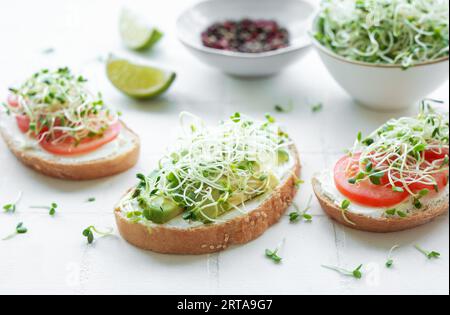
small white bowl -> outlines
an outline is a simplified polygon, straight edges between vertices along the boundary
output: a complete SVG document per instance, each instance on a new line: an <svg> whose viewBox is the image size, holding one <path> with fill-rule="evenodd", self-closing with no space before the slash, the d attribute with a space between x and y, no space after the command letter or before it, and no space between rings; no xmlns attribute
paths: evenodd
<svg viewBox="0 0 450 315"><path fill-rule="evenodd" d="M397 111L415 105L445 82L449 76L449 58L447 57L424 63L418 64L406 70L399 65L393 65L373 64L349 60L336 54L325 47L318 41L313 38L313 44L316 48L323 62L339 85L351 95L358 104L375 110L384 111ZM314 23L314 28L318 24Z"/></svg>
<svg viewBox="0 0 450 315"><path fill-rule="evenodd" d="M273 75L305 55L311 42L308 34L308 30L313 18L314 6L304 0L210 0L198 4L184 12L177 20L177 31L179 39L190 52L203 62L228 74L243 77L256 77ZM214 23L231 19L238 20L243 18L258 19L269 19L277 21L280 25L288 29L291 37L291 43L289 47L265 53L239 53L205 47L201 40L201 33Z"/></svg>

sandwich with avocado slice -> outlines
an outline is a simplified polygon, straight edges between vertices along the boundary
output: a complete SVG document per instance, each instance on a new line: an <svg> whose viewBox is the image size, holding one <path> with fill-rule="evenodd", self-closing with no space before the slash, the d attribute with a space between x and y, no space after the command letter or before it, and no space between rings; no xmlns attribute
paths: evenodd
<svg viewBox="0 0 450 315"><path fill-rule="evenodd" d="M140 248L162 253L179 254L201 254L222 251L231 245L246 243L258 237L279 220L291 203L296 193L300 169L300 164L296 148L287 134L278 126L273 118L269 114L264 121L253 120L238 113L215 126L208 126L200 119L188 113L182 113L180 117L181 127L181 134L155 168L149 175L138 174L138 183L124 196L115 209L115 214L120 233L128 242Z"/></svg>

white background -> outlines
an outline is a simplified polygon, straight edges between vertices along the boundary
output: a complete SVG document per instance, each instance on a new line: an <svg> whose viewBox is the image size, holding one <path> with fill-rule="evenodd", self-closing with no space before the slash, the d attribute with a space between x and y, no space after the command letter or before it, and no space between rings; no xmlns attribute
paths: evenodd
<svg viewBox="0 0 450 315"><path fill-rule="evenodd" d="M122 47L117 30L117 18L123 3L109 0L42 1L2 0L0 4L0 96L6 96L8 87L40 69L67 65L89 77L93 88L102 91L107 102L124 113L124 120L142 137L142 154L139 164L127 173L107 179L88 182L67 182L44 177L22 166L0 141L0 205L9 202L22 190L25 195L16 215L0 214L0 236L7 236L21 220L29 229L29 233L0 243L0 294L17 293L104 294L108 293L143 294L220 294L449 294L449 225L447 215L428 225L406 232L382 235L353 231L334 223L325 216L315 200L313 205L314 223L289 224L287 217L252 243L212 255L182 257L156 254L139 250L129 245L118 236L99 239L93 246L87 246L81 234L84 228L93 224L100 228L114 226L112 210L122 193L135 183L135 173L151 171L168 143L174 139L180 110L188 110L214 123L238 110L258 118L273 110L275 103L286 104L292 100L295 105L293 113L275 115L295 140L301 153L303 165L303 179L308 183L313 173L332 166L361 130L365 135L389 118L416 113L416 108L400 113L377 113L356 106L331 78L314 52L278 76L262 80L240 80L228 77L198 62L176 41L175 20L179 13L192 2L184 0L148 1L127 1L129 7L133 8L164 30L166 37L152 52L141 54L129 52ZM168 94L157 101L139 103L124 97L110 85L104 73L104 65L100 60L111 52L176 70L178 79ZM322 269L320 264L332 264L352 269L361 263L365 265L365 278L359 281ZM282 264L276 265L264 257L264 249L274 247L286 237ZM442 253L442 259L429 261L411 247L416 243ZM395 243L403 246L396 254L396 266L391 271L384 268L387 252ZM53 218L44 211L28 209L32 205L50 204L59 203L58 214ZM303 207L311 193L311 185L305 184L295 201ZM448 101L448 82L431 96ZM313 114L310 108L316 102L324 102L324 111ZM85 203L89 197L96 197L96 203ZM42 53L49 48L54 48L54 54Z"/></svg>

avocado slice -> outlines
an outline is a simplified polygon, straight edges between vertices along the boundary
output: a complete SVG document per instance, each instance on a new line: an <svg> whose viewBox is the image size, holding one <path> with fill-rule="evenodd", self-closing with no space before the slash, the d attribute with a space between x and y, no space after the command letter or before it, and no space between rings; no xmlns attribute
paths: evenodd
<svg viewBox="0 0 450 315"><path fill-rule="evenodd" d="M163 224L183 213L183 209L177 205L174 201L168 198L160 196L155 196L148 200L140 197L139 204L143 211L143 215L146 219L158 224Z"/></svg>
<svg viewBox="0 0 450 315"><path fill-rule="evenodd" d="M196 218L206 223L211 221L207 218L215 219L220 216L224 214L232 209L232 205L238 206L247 201L257 197L256 195L247 195L243 193L236 193L230 198L226 202L220 203L215 206L211 206L206 208L201 211L196 209L194 212ZM274 174L270 174L268 180L268 186L269 190L273 190L278 186L279 182L278 178ZM254 188L258 188L262 184L262 180L256 180L250 185ZM212 192L213 197L217 200L220 198L221 194L217 189Z"/></svg>

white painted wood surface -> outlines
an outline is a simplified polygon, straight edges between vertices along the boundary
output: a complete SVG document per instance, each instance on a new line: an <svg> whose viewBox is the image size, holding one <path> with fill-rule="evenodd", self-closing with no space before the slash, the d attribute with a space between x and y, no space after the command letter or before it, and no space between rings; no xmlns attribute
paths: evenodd
<svg viewBox="0 0 450 315"><path fill-rule="evenodd" d="M323 213L315 200L313 208L314 223L289 224L287 217L254 242L215 255L192 257L167 256L141 251L129 245L118 236L99 239L93 246L87 246L81 234L84 228L93 224L99 227L115 226L111 209L123 192L135 183L135 173L150 171L167 144L174 139L178 113L185 109L215 122L238 110L257 117L273 110L275 103L285 104L292 100L296 107L290 114L277 114L277 118L287 129L295 140L302 155L304 180L309 182L313 173L332 166L343 150L351 144L358 131L368 133L389 118L414 113L416 109L400 113L376 113L356 106L331 78L313 51L306 58L278 76L262 80L240 80L228 77L199 63L177 42L174 24L179 12L193 2L184 0L151 1L128 1L128 6L135 9L164 30L166 37L154 51L142 54L132 53L122 48L117 29L117 18L124 1L78 0L66 1L48 0L34 1L0 1L0 96L4 97L9 86L20 81L38 69L68 65L88 77L94 89L102 90L106 100L124 113L124 119L142 138L143 149L140 162L134 169L124 174L103 180L77 183L50 179L27 169L14 159L4 144L0 141L0 204L5 204L23 190L25 196L15 215L0 214L0 236L10 234L18 222L24 222L30 232L0 244L0 294L19 293L98 294L116 293L127 294L318 294L449 294L449 219L445 216L426 226L402 233L379 235L353 231L333 223ZM138 59L177 70L178 79L168 94L155 102L138 103L123 96L108 83L101 60L110 53ZM353 268L362 262L365 266L365 278L359 282L320 268L321 263ZM264 257L264 249L274 247L286 237L282 264L275 265ZM429 261L411 247L417 243L442 253L442 259ZM58 214L53 219L44 211L28 209L30 205L48 204L52 202L59 203ZM384 268L387 252L395 243L403 246L395 254L396 266L391 271ZM303 206L312 192L310 185L305 184L295 202ZM449 102L448 82L431 96ZM310 107L316 102L324 102L323 112L312 114ZM91 204L85 201L94 196L97 201ZM42 53L49 48L56 50L51 54Z"/></svg>

